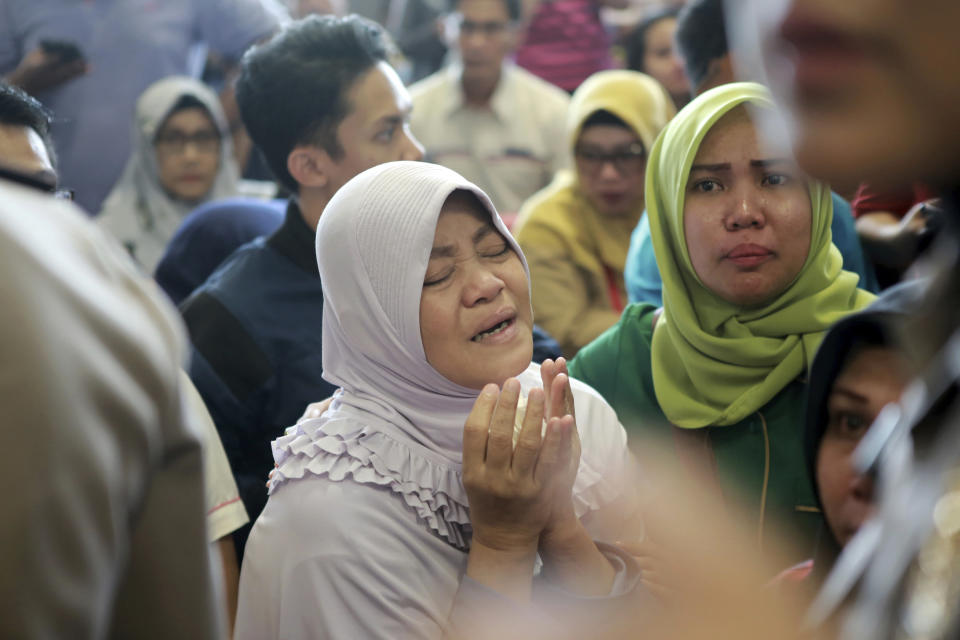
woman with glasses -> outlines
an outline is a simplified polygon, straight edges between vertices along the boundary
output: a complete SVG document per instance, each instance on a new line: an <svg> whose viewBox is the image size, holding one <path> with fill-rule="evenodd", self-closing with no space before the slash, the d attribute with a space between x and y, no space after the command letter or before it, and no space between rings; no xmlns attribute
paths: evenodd
<svg viewBox="0 0 960 640"><path fill-rule="evenodd" d="M98 220L99 224L117 238L146 270L152 273L168 242L186 215L201 203L237 195L238 173L232 154L227 122L216 94L201 82L185 77L169 77L154 83L139 97L134 114L133 150L123 174L107 198Z"/></svg>
<svg viewBox="0 0 960 640"><path fill-rule="evenodd" d="M528 260L532 276L533 302L537 323L555 337L568 357L616 323L626 302L623 272L631 233L644 209L644 179L647 153L657 135L674 114L673 102L662 86L648 76L637 72L618 70L595 73L574 93L567 119L568 140L575 159L575 171L560 171L550 185L531 198L522 208L514 230Z"/></svg>

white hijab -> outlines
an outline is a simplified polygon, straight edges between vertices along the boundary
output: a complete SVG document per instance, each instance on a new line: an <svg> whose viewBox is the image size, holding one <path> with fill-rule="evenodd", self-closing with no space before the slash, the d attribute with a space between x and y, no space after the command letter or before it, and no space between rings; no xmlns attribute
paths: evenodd
<svg viewBox="0 0 960 640"><path fill-rule="evenodd" d="M420 333L419 316L420 298L440 210L450 194L459 188L475 193L490 214L493 225L514 248L530 278L524 256L486 194L458 174L438 165L416 162L394 162L375 167L356 176L338 191L322 214L316 236L318 263L324 291L323 352L324 378L342 389L325 415L292 427L272 445L278 468L271 483L271 493L288 480L304 477L306 471L337 481L350 477L353 481L391 487L437 533L459 548L467 548L468 504L460 477L463 425L480 391L444 379L426 360ZM601 475L591 469L589 452L583 458L574 492L578 515L597 508L602 500ZM519 377L525 394L541 384L538 365L532 363Z"/></svg>
<svg viewBox="0 0 960 640"><path fill-rule="evenodd" d="M97 222L121 242L147 271L152 273L166 246L185 216L203 202L234 196L238 191L238 171L233 155L229 127L217 95L203 83L189 77L173 76L162 79L148 87L137 101L134 114L131 155L119 180L107 197ZM202 103L210 115L221 137L218 171L210 191L201 202L186 203L169 196L160 183L154 141L157 133L178 101L185 96L190 96Z"/></svg>

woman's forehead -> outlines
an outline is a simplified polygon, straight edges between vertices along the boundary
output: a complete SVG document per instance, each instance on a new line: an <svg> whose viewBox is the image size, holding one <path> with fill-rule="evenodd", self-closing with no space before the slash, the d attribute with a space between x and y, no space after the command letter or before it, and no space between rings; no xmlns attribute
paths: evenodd
<svg viewBox="0 0 960 640"><path fill-rule="evenodd" d="M725 158L747 154L753 159L780 158L792 158L791 150L783 144L783 137L773 140L765 134L766 129L757 126L757 121L744 105L739 105L722 116L711 128L704 137L699 147L694 161L694 165L715 162L723 162Z"/></svg>
<svg viewBox="0 0 960 640"><path fill-rule="evenodd" d="M483 222L488 222L492 219L490 213L486 208L477 195L472 192L462 189L457 189L448 196L441 208L440 217L450 213L465 213Z"/></svg>
<svg viewBox="0 0 960 640"><path fill-rule="evenodd" d="M441 246L449 245L452 249L456 248L462 243L475 244L489 237L503 237L488 215L484 216L469 208L445 207L439 216L434 236L432 257L442 257L441 253L446 254L450 251L438 253L436 249Z"/></svg>

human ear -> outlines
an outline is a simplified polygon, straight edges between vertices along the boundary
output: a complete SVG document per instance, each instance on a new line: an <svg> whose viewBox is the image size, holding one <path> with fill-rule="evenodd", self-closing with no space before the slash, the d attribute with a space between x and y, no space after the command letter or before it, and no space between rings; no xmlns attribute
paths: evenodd
<svg viewBox="0 0 960 640"><path fill-rule="evenodd" d="M287 169L298 184L305 187L322 188L328 185L329 179L329 168L332 164L332 160L326 151L317 147L309 145L303 145L294 148L287 157Z"/></svg>

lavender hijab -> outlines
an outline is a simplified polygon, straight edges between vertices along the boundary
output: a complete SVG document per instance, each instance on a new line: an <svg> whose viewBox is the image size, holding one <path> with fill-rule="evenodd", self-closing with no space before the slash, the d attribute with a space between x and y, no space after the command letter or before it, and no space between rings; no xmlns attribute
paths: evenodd
<svg viewBox="0 0 960 640"><path fill-rule="evenodd" d="M459 548L468 548L469 506L461 480L462 427L480 391L448 381L427 362L420 334L419 311L422 288L441 208L453 191L461 189L474 193L490 214L492 224L512 246L528 270L523 255L486 194L458 174L441 166L418 162L393 162L374 167L353 178L337 192L325 209L317 229L316 244L324 295L323 340L324 378L343 389L323 417L298 423L272 445L278 466L270 485L271 494L286 482L314 475L336 482L347 480L390 488L402 498L432 530ZM574 491L578 513L595 509L600 501L602 475L592 470L584 454ZM541 385L538 365L533 364L518 376L525 392Z"/></svg>

